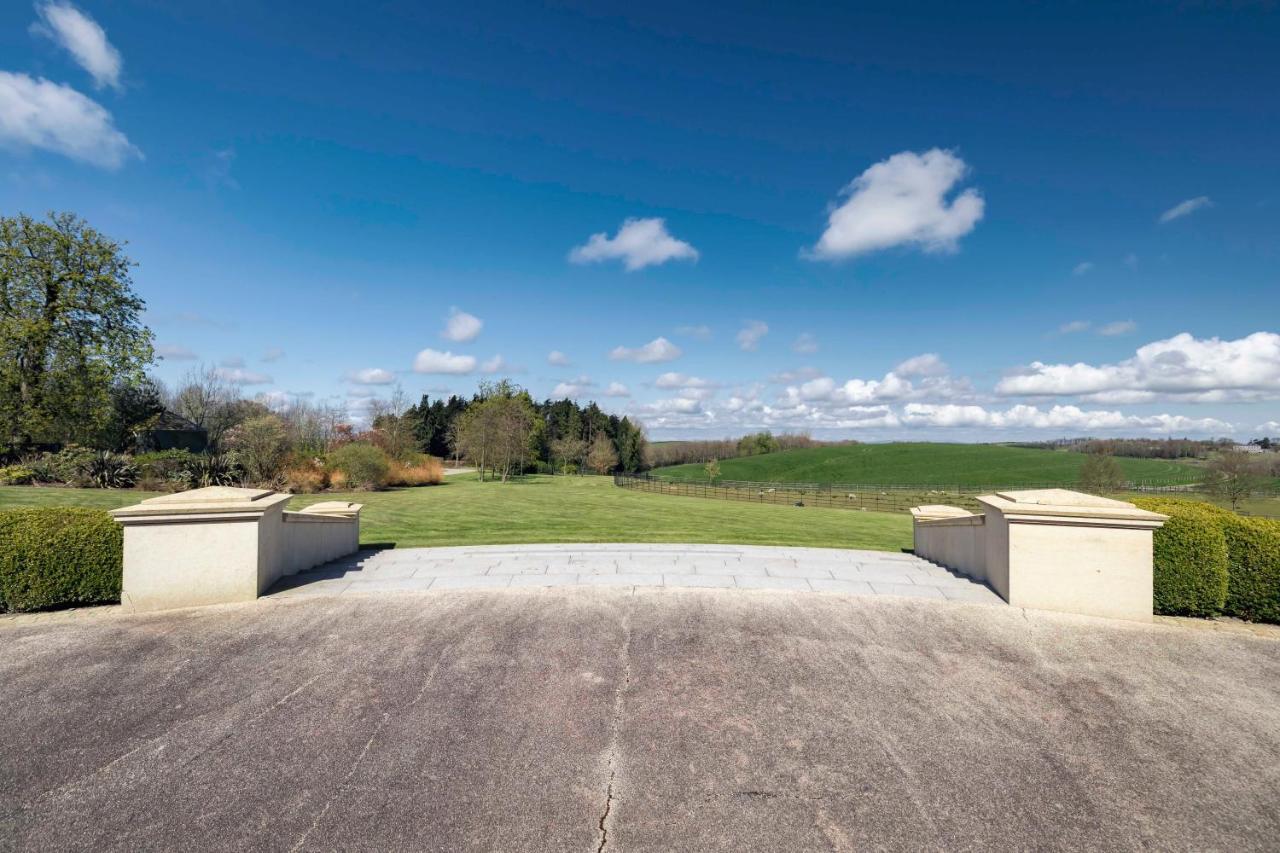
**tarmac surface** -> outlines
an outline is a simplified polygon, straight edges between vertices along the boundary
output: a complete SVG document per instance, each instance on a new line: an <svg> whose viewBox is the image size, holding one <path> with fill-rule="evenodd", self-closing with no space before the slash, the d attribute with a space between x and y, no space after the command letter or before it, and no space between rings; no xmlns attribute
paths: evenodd
<svg viewBox="0 0 1280 853"><path fill-rule="evenodd" d="M0 620L0 849L13 850L905 850L992 847L1004 849L1274 849L1280 834L1280 642L1262 636L1064 616L942 600L770 591L571 587L308 596L144 615L110 611Z"/></svg>

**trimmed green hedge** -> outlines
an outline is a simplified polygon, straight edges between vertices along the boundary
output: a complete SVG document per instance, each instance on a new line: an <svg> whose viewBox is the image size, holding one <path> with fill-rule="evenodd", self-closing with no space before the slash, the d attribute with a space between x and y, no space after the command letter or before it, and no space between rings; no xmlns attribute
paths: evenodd
<svg viewBox="0 0 1280 853"><path fill-rule="evenodd" d="M123 545L122 529L107 512L96 509L52 507L19 509L0 512L0 611L32 611L59 607L119 601L122 581Z"/></svg>
<svg viewBox="0 0 1280 853"><path fill-rule="evenodd" d="M1253 621L1280 623L1280 521L1229 515L1224 525L1230 564L1230 581L1225 611L1230 615Z"/></svg>
<svg viewBox="0 0 1280 853"><path fill-rule="evenodd" d="M1140 508L1168 515L1169 519L1154 535L1153 547L1154 569L1153 588L1155 613L1207 617L1222 614L1229 591L1229 557L1223 517L1232 515L1210 504L1184 500L1152 498L1139 498L1132 501Z"/></svg>

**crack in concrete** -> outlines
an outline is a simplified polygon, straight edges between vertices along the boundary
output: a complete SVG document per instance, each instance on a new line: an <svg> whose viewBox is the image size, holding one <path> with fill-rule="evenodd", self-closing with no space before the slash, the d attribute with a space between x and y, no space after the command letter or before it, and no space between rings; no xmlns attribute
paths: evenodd
<svg viewBox="0 0 1280 853"><path fill-rule="evenodd" d="M610 739L606 763L608 777L605 788L605 801L603 810L598 821L600 834L596 853L603 853L608 843L609 829L612 824L610 818L613 810L614 794L614 786L617 776L619 744L625 693L630 687L632 676L630 649L632 636L630 624L631 614L629 609L623 616L622 623L623 640L619 654L621 675L614 696L610 728Z"/></svg>

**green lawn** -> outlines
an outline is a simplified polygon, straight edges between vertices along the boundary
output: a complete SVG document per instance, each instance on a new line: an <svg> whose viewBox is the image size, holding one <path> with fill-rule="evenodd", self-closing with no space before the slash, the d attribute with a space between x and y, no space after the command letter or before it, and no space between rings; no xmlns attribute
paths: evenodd
<svg viewBox="0 0 1280 853"><path fill-rule="evenodd" d="M535 476L506 484L480 482L472 475L451 476L440 486L388 491L297 496L289 506L295 509L320 500L348 499L364 503L360 536L364 543L394 543L397 547L558 542L661 542L757 544L897 550L911 547L911 520L909 515L788 506L760 505L642 493L614 487L611 478ZM108 508L129 504L149 495L143 492L21 487L0 487L0 507L27 505L72 505Z"/></svg>
<svg viewBox="0 0 1280 853"><path fill-rule="evenodd" d="M1010 487L1032 484L1071 484L1077 480L1079 469L1086 457L1081 453L978 444L895 443L836 446L796 450L720 461L721 479L766 482L919 485L995 486ZM1183 463L1160 460L1116 458L1128 479L1157 480L1173 483L1197 482L1203 472ZM655 475L689 480L706 480L706 473L701 463L655 469Z"/></svg>

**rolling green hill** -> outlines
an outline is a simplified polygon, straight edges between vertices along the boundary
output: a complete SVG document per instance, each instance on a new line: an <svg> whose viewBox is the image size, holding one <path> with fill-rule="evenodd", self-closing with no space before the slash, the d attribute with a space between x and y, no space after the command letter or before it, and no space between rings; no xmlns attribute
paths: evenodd
<svg viewBox="0 0 1280 853"><path fill-rule="evenodd" d="M789 451L720 461L722 480L815 483L992 486L1010 487L1034 484L1073 484L1077 479L1079 469L1086 457L1081 453L981 444L897 443L832 446ZM1132 480L1152 480L1173 483L1198 482L1201 471L1184 463L1153 459L1116 458L1126 476ZM706 472L700 463L654 469L654 475L690 480L706 480Z"/></svg>

